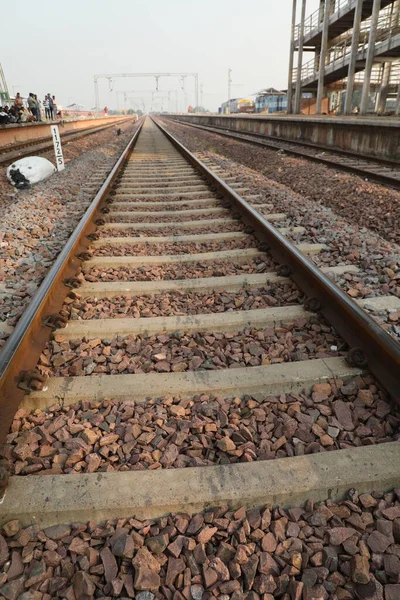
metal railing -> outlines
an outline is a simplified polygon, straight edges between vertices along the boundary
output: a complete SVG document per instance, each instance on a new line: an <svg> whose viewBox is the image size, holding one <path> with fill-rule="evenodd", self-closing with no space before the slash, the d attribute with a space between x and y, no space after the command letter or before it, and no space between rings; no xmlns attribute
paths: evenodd
<svg viewBox="0 0 400 600"><path fill-rule="evenodd" d="M392 87L398 87L400 84L400 62L396 63L391 63L391 68L388 85ZM376 85L380 85L382 81L383 69L383 63L375 63L372 68L370 84L373 86ZM314 68L315 64L313 60L305 65L308 78L312 76L316 79L318 75L318 71ZM363 70L356 73L354 77L354 81L355 85L362 85L364 81L364 72ZM345 87L347 80L347 76L339 81Z"/></svg>
<svg viewBox="0 0 400 600"><path fill-rule="evenodd" d="M352 39L353 30L352 29L337 37L337 42L333 44L328 48L325 61L325 67L332 66L336 69L347 66L351 55ZM400 33L400 22L398 13L393 14L392 5L382 10L378 19L375 47L378 51L379 45L389 40ZM360 24L360 38L357 51L357 55L364 56L368 47L369 33L371 26L371 17ZM317 78L319 69L319 56L317 55L302 66L301 80L305 81L311 78ZM297 75L297 67L293 72L293 81L296 81Z"/></svg>
<svg viewBox="0 0 400 600"><path fill-rule="evenodd" d="M304 37L308 36L312 31L317 30L322 27L324 18L324 5L321 5L318 9L313 12L309 17L305 19L304 26ZM347 10L351 10L356 5L356 0L336 0L331 11L331 15L333 15L341 10L346 7ZM299 41L298 40L300 36L301 24L297 24L295 28L295 41Z"/></svg>
<svg viewBox="0 0 400 600"><path fill-rule="evenodd" d="M308 36L315 30L316 34L318 30L322 31L324 16L324 5L321 5L320 8L315 11L305 20L304 27L304 37ZM336 15L336 13L349 11L355 8L356 0L336 0L331 11L331 16ZM385 17L391 20L395 15L393 12L394 2L388 6L387 6L380 11L380 18ZM366 31L370 28L371 19L370 17L361 23L360 31ZM300 36L301 24L297 24L295 28L294 41L298 42Z"/></svg>
<svg viewBox="0 0 400 600"><path fill-rule="evenodd" d="M5 98L9 97L9 93L6 80L5 77L1 63L0 64L0 93L4 94L4 98Z"/></svg>

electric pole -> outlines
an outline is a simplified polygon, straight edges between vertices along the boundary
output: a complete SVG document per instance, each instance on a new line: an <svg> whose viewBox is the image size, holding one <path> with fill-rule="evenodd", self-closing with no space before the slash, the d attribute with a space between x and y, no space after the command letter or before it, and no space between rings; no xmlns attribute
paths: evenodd
<svg viewBox="0 0 400 600"><path fill-rule="evenodd" d="M228 107L227 114L230 114L230 106L231 94L231 90L232 76L231 78L232 69L229 68L228 71Z"/></svg>

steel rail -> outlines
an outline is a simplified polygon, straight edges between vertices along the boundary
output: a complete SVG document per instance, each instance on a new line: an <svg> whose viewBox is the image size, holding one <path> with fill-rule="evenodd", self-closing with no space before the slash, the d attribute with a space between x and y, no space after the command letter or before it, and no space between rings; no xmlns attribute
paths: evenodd
<svg viewBox="0 0 400 600"><path fill-rule="evenodd" d="M84 258L80 255L86 251L91 241L89 237L96 229L96 219L101 216L102 205L135 145L143 124L142 119L137 130L112 169L54 263L0 353L0 442L4 439L8 432L14 415L26 392L18 386L24 377L35 369L41 352L50 338L51 328L45 324L45 320L54 315L58 315L66 296L73 286L68 280L75 276Z"/></svg>
<svg viewBox="0 0 400 600"><path fill-rule="evenodd" d="M396 166L400 167L400 163L396 163L371 157L361 157L349 152L341 150L339 151L323 146L317 146L302 142L276 138L273 138L276 142L271 143L261 134L231 132L223 129L181 121L177 119L172 119L173 122L203 130L219 135L266 148L276 150L282 149L286 154L314 162L324 164L330 167L363 177L376 182L396 189L400 189L400 178L396 178L386 175L374 172L367 169L335 161L330 159L301 152L300 150L290 149L284 146L278 147L279 143L309 146L313 146L314 149L318 149L322 152L336 153L339 155L346 155L355 159L368 160L374 161L378 164ZM254 136L261 136L262 139L253 139L245 136Z"/></svg>
<svg viewBox="0 0 400 600"><path fill-rule="evenodd" d="M219 177L198 159L158 122L155 121L158 127L189 162L200 171L211 186L223 199L229 203L234 212L239 213L244 223L252 228L256 237L267 245L272 255L283 267L282 274L289 276L305 293L307 297L337 331L349 346L348 361L355 366L367 366L394 400L400 404L400 344L393 338L362 309L338 286L322 272L286 238Z"/></svg>
<svg viewBox="0 0 400 600"><path fill-rule="evenodd" d="M52 139L43 137L36 140L31 140L14 146L0 148L0 166L8 163L12 164L16 160L32 155L32 151L40 153L47 152L53 149L53 143ZM74 132L68 132L60 133L61 139L64 143L69 143L100 132L128 121L128 118L120 121L115 122L97 127L87 128L86 129ZM20 154L17 153L21 150Z"/></svg>

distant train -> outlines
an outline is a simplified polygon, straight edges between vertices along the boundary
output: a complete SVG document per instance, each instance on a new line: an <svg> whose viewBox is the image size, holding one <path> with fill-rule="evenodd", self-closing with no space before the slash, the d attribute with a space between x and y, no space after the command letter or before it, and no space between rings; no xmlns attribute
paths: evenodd
<svg viewBox="0 0 400 600"><path fill-rule="evenodd" d="M255 103L251 99L243 98L239 98L237 99L232 99L229 101L222 103L221 107L219 111L224 114L227 113L235 114L236 113L255 113Z"/></svg>
<svg viewBox="0 0 400 600"><path fill-rule="evenodd" d="M223 103L219 109L219 113L224 114L251 113L268 113L285 112L287 109L287 97L286 93L273 88L269 88L259 92L256 96L255 101L247 98L237 98Z"/></svg>

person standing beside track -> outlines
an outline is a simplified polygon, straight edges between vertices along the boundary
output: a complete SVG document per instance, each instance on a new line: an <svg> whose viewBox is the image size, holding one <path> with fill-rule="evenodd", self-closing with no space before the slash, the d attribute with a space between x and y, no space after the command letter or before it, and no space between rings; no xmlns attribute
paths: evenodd
<svg viewBox="0 0 400 600"><path fill-rule="evenodd" d="M35 100L34 95L33 93L29 93L28 100L28 107L32 115L37 119L36 101Z"/></svg>
<svg viewBox="0 0 400 600"><path fill-rule="evenodd" d="M47 95L49 107L49 115L51 120L53 120L53 101L51 96L49 92Z"/></svg>
<svg viewBox="0 0 400 600"><path fill-rule="evenodd" d="M37 121L41 122L42 121L41 114L41 109L40 105L41 103L36 94L34 94L34 96L36 104Z"/></svg>
<svg viewBox="0 0 400 600"><path fill-rule="evenodd" d="M14 104L18 110L22 109L23 107L23 98L21 97L19 92L17 92L14 102Z"/></svg>
<svg viewBox="0 0 400 600"><path fill-rule="evenodd" d="M47 119L51 119L51 113L49 105L49 94L47 94L44 99L43 102L43 107L45 111L45 118Z"/></svg>
<svg viewBox="0 0 400 600"><path fill-rule="evenodd" d="M52 97L52 108L53 120L57 120L57 105L56 100L54 94Z"/></svg>

